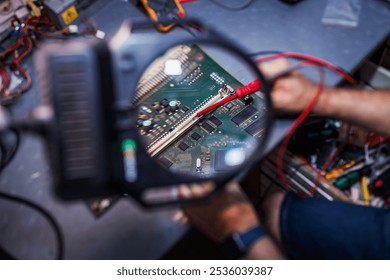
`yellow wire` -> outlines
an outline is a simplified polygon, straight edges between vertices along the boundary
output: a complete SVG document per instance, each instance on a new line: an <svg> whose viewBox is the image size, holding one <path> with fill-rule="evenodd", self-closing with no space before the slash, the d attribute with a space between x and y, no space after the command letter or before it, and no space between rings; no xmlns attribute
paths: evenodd
<svg viewBox="0 0 390 280"><path fill-rule="evenodd" d="M368 187L368 181L367 176L363 176L361 180L362 196L363 194L364 205L369 206L370 204L370 195Z"/></svg>
<svg viewBox="0 0 390 280"><path fill-rule="evenodd" d="M158 17L156 12L149 6L148 1L149 0L141 0L141 3L144 7L148 15L154 22L158 22ZM157 30L161 32L166 32L172 29L175 25L173 22L172 24L166 25L158 24L156 27ZM180 14L184 16L185 15L185 11L181 4L179 0L174 0L176 6Z"/></svg>

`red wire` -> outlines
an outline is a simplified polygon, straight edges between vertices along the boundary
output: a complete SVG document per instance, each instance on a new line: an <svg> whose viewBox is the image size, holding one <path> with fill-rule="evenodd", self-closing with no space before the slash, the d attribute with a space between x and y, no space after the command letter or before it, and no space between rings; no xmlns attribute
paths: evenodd
<svg viewBox="0 0 390 280"><path fill-rule="evenodd" d="M277 157L277 165L278 173L280 177L284 184L291 188L291 186L286 177L283 170L283 158L289 142L294 132L310 113L314 107L316 105L325 85L325 75L323 67L319 68L320 74L320 80L318 84L317 92L314 98L294 122L283 141ZM312 56L306 54L291 52L282 53L266 56L255 60L256 63L261 63L266 61L273 60L279 58L290 58L301 59L307 62L318 66L322 66L327 68L333 71L342 77L350 83L350 84L355 85L356 81L347 73L344 70L328 61ZM309 164L308 164L312 169L316 171L319 177L317 179L314 185L308 194L304 193L297 193L303 196L311 196L315 193L320 179L321 173L317 171ZM326 166L331 162L327 161Z"/></svg>
<svg viewBox="0 0 390 280"><path fill-rule="evenodd" d="M338 74L346 80L352 85L356 85L357 82L347 73L344 70L337 66L326 60L309 55L300 53L291 52L288 52L284 53L280 53L272 55L269 55L255 60L256 63L261 63L266 61L273 60L279 58L291 58L302 59L313 64L326 67Z"/></svg>
<svg viewBox="0 0 390 280"><path fill-rule="evenodd" d="M316 105L325 85L325 73L323 67L319 68L320 78L317 89L317 93L309 104L293 123L288 132L282 143L282 145L279 151L277 159L277 164L278 174L284 184L285 184L292 189L291 185L285 176L283 169L283 160L286 149L289 142L293 134L298 127L305 119L310 113L314 107ZM313 195L316 192L317 182L309 193L309 196ZM308 195L302 192L301 196L306 196Z"/></svg>
<svg viewBox="0 0 390 280"><path fill-rule="evenodd" d="M0 70L0 75L2 79L2 85L0 91L2 93L4 93L8 87L8 81L7 76L5 71L6 70L1 67Z"/></svg>

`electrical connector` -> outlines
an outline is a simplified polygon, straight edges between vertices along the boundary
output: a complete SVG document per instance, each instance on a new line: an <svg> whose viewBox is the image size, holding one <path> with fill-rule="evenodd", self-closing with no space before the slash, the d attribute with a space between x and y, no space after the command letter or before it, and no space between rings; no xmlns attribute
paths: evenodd
<svg viewBox="0 0 390 280"><path fill-rule="evenodd" d="M96 37L99 39L104 39L106 34L104 34L106 33L100 30L97 30L95 34L95 38Z"/></svg>
<svg viewBox="0 0 390 280"><path fill-rule="evenodd" d="M68 27L69 33L71 33L75 34L79 32L78 26L76 25L69 25Z"/></svg>

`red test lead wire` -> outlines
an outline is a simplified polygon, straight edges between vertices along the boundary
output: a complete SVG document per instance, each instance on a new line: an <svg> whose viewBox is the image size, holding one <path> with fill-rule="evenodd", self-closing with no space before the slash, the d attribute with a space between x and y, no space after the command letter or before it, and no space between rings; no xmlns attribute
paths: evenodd
<svg viewBox="0 0 390 280"><path fill-rule="evenodd" d="M334 64L326 60L313 56L301 53L289 52L285 52L287 53L280 53L272 55L265 56L257 59L255 61L256 63L260 63L280 58L290 58L301 59L305 61L319 66L323 66L331 70L339 75L352 85L356 85L357 83L355 79L353 78L347 73L342 69Z"/></svg>
<svg viewBox="0 0 390 280"><path fill-rule="evenodd" d="M198 112L197 112L196 116L199 117L237 98L243 98L247 95L249 95L261 90L262 86L263 86L260 80L257 79L237 89L236 88L236 93L221 100L213 104ZM311 64L306 61L301 61L297 63L292 65L291 65L285 69L273 75L267 79L269 83L272 83L281 77L289 74L293 71L307 66Z"/></svg>
<svg viewBox="0 0 390 280"><path fill-rule="evenodd" d="M261 89L261 83L259 80L255 80L244 86L237 89L235 94L226 97L218 102L215 103L196 113L196 116L199 117L233 100L237 98L243 98L247 95L253 94Z"/></svg>
<svg viewBox="0 0 390 280"><path fill-rule="evenodd" d="M283 160L286 149L289 142L294 132L310 113L314 107L317 103L325 85L325 74L324 69L320 67L319 69L320 73L320 80L318 84L317 93L309 104L305 109L298 117L294 122L288 131L286 136L283 141L277 157L277 168L278 174L284 184L289 187L292 188L289 182L284 173L283 168ZM298 193L304 197L313 195L316 191L317 185L319 180L318 179L312 188L309 194L303 193Z"/></svg>

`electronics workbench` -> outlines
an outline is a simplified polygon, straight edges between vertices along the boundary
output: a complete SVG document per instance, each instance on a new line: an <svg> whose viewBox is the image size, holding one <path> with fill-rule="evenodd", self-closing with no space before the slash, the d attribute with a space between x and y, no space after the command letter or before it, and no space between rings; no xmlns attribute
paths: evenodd
<svg viewBox="0 0 390 280"><path fill-rule="evenodd" d="M53 180L43 141L39 138L29 135L23 135L16 156L0 174L0 190L5 192L32 200L46 209L57 219L64 235L65 247L65 259L158 259L185 234L189 226L174 220L178 209L166 208L151 210L146 210L130 198L117 196L97 201L92 200L67 202L60 199L53 192ZM379 0L363 1L358 24L354 29L338 26L324 26L321 22L327 2L323 0L304 0L292 6L277 0L254 1L247 7L241 10L230 10L222 8L211 1L201 0L184 4L186 16L199 19L205 26L210 26L243 48L248 55L264 51L298 52L305 53L328 60L352 73L359 68L364 59L375 51L390 35L390 4ZM22 259L55 259L57 247L54 232L45 219L38 213L27 207L5 200L0 200L0 246L15 257ZM106 34L106 40L112 38L124 20L142 20L146 16L130 1L112 0L97 0L86 4L83 15L93 18L98 29ZM13 114L21 117L27 116L33 107L39 104L38 85L34 82L35 74L32 58L28 58L22 63L32 77L32 86L10 108ZM203 127L192 130L186 137L186 142L177 143L183 152L191 148L186 143L196 141L219 126L223 128L226 122L222 110L231 110L222 108L207 122L202 122ZM271 133L266 149L266 154L278 145L291 125L292 119L277 119L272 125ZM151 108L155 106L175 110L179 104L156 94L145 104ZM159 33L152 31L134 30L138 34L144 32L153 32L163 40L168 40L174 35L192 36L183 29L177 27L168 33ZM246 107L253 118L249 122L246 129L249 134L258 134L256 117L260 114L254 107ZM328 86L337 86L342 79L329 71L326 81ZM170 167L173 163L165 157L177 152L166 150L160 157L164 164ZM249 118L239 120L240 115L235 112L228 116L239 126ZM223 74L223 69L209 61L206 54L201 54L209 66ZM146 118L139 121L144 125L142 133L147 134L149 124ZM183 115L191 108L183 106L176 117ZM196 162L197 171L202 168L203 159ZM307 75L316 79L316 72L307 71ZM0 31L4 32L10 27L2 23ZM169 82L160 92L171 90ZM93 213L93 209L106 209L101 213ZM234 5L239 1L222 1ZM233 77L229 77L231 83L238 83ZM214 80L222 79L215 73ZM197 102L189 98L188 104ZM146 108L144 114L151 112ZM236 106L245 106L237 102ZM66 23L67 18L61 18ZM161 133L166 132L162 127ZM196 64L192 70L196 71ZM148 137L148 144L152 143ZM195 78L202 80L201 76Z"/></svg>

